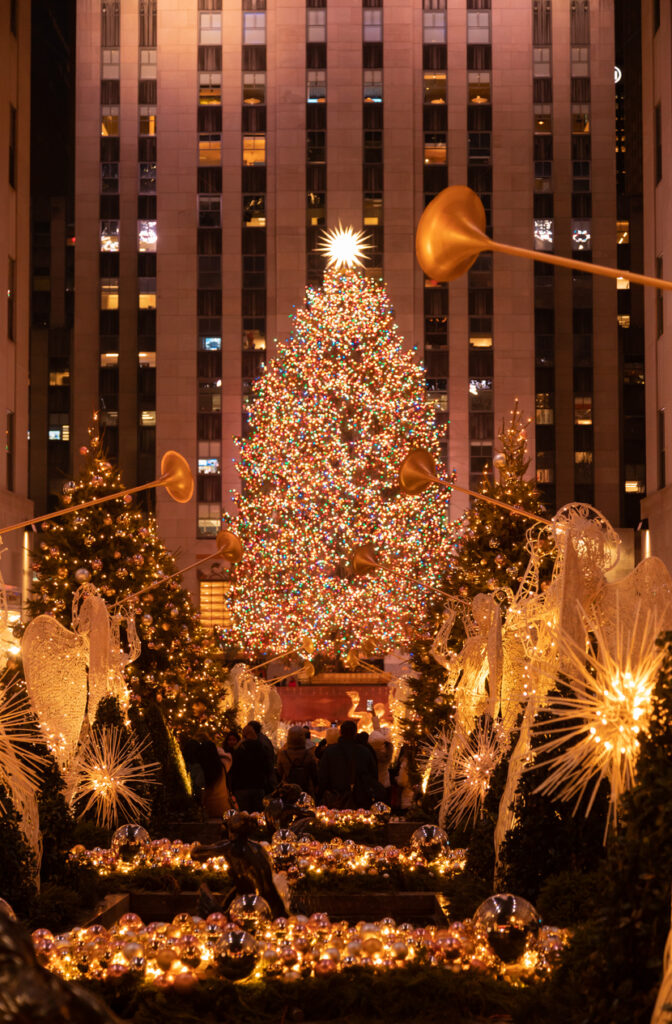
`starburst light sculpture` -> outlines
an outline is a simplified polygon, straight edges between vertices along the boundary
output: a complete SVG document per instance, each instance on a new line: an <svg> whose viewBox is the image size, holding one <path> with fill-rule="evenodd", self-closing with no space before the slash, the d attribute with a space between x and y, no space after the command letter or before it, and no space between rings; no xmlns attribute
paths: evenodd
<svg viewBox="0 0 672 1024"><path fill-rule="evenodd" d="M142 756L147 746L147 741L139 741L135 735L117 727L92 730L79 752L70 779L70 805L85 802L77 817L82 817L91 809L95 810L96 823L105 828L116 827L121 820L129 821L147 817L150 809L150 801L140 793L138 787L146 785L157 785L155 778L160 766L157 762L145 763Z"/></svg>
<svg viewBox="0 0 672 1024"><path fill-rule="evenodd" d="M655 645L659 624L656 615L638 613L633 621L622 615L615 616L610 637L598 622L585 648L569 638L565 641L569 693L552 697L546 709L550 718L536 726L534 731L547 737L537 749L536 765L548 769L548 775L535 791L553 795L562 800L576 799L577 808L591 785L585 816L590 813L602 779L606 779L610 787L610 803L605 835L610 823L616 823L620 796L634 784L641 734L647 734L656 679L664 657L664 649Z"/></svg>
<svg viewBox="0 0 672 1024"><path fill-rule="evenodd" d="M367 235L362 231L356 231L351 227L343 228L340 220L338 227L327 230L323 233L321 244L317 247L317 251L327 257L327 267L336 271L364 266L361 258L364 254L364 250L373 248L366 243Z"/></svg>

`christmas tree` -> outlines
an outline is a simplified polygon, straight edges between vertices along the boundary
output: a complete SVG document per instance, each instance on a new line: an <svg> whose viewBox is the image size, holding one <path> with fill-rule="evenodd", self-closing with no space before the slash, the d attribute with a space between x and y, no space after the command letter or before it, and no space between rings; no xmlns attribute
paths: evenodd
<svg viewBox="0 0 672 1024"><path fill-rule="evenodd" d="M98 589L109 607L123 604L135 593L176 572L175 560L159 539L155 518L135 505L130 495L46 522L40 530L34 571L33 596L29 603L31 618L43 613L53 614L65 627L70 628L72 597L78 586L89 581ZM142 648L138 659L126 667L125 674L134 704L143 707L150 701L157 701L171 725L178 731L196 722L217 728L222 722L217 708L226 692L224 667L212 637L199 626L190 598L177 578L165 581L132 601ZM106 458L102 441L93 427L90 431L90 441L80 479L64 484L63 507L72 506L124 489L119 473Z"/></svg>
<svg viewBox="0 0 672 1024"><path fill-rule="evenodd" d="M243 541L245 553L234 574L231 632L250 653L294 649L310 638L321 655L346 657L350 650L364 648L368 654L378 656L408 642L409 626L421 613L429 590L436 585L444 567L450 532L447 494L410 497L399 490L398 469L410 447L424 447L439 457L439 438L433 406L426 392L424 371L403 348L384 285L334 258L320 289L307 289L304 305L293 314L293 331L254 388L248 435L241 443L238 467L243 483L235 529ZM384 567L368 575L355 575L350 561L354 547L369 544Z"/></svg>
<svg viewBox="0 0 672 1024"><path fill-rule="evenodd" d="M474 499L472 506L463 517L454 524L454 552L440 583L440 591L464 602L466 608L477 594L511 589L514 593L527 567L529 556L526 546L526 532L534 524L531 519L485 501ZM413 670L417 678L411 681L411 693L408 703L407 739L415 745L422 736L433 736L445 725L450 703L440 691L445 677L445 670L433 657L431 649L445 612L445 601L433 593L428 601L411 649ZM547 515L533 480L525 478L529 463L526 428L516 399L508 424L503 423L499 436L500 450L493 461L500 478L496 481L488 471L484 472L480 487L481 494L541 517ZM458 615L447 643L448 649L459 653L465 638L463 623ZM507 603L506 598L502 592L500 604L504 613ZM550 559L547 569L550 578Z"/></svg>

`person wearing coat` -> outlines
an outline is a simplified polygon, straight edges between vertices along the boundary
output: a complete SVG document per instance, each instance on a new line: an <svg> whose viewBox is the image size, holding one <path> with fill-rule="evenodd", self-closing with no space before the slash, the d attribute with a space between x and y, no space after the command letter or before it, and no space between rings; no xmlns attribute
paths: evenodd
<svg viewBox="0 0 672 1024"><path fill-rule="evenodd" d="M280 782L299 785L303 791L314 797L317 789L317 762L313 748L307 747L304 726L291 726L288 732L286 745L278 754L277 765Z"/></svg>

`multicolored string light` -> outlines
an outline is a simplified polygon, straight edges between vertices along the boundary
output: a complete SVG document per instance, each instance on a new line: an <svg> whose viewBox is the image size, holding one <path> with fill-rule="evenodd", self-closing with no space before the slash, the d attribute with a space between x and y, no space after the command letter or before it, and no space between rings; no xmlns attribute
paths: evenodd
<svg viewBox="0 0 672 1024"><path fill-rule="evenodd" d="M428 587L437 586L451 545L448 493L413 496L400 493L396 469L410 448L421 446L440 458L439 435L423 369L403 347L384 285L355 270L328 270L321 289L308 289L304 305L294 313L292 333L254 388L248 437L241 442L238 468L243 482L234 529L243 540L244 557L233 573L231 637L251 653L292 649L309 635L322 655L339 656L366 643L370 654L380 655L408 641L408 625L422 614ZM396 568L394 575L354 576L348 560L353 547L368 542Z"/></svg>

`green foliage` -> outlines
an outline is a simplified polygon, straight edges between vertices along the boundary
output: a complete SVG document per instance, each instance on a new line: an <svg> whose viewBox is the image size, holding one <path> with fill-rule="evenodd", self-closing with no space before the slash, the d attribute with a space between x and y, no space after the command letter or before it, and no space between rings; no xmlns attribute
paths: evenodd
<svg viewBox="0 0 672 1024"><path fill-rule="evenodd" d="M42 524L34 563L35 585L29 606L31 617L50 612L69 629L73 594L78 587L77 570L85 570L110 607L177 571L174 558L158 537L156 519L129 499L118 499ZM125 669L134 702L141 706L151 698L164 704L167 718L178 731L198 723L218 729L223 725L218 705L226 691L224 662L211 634L200 627L189 596L177 577L149 590L135 601L137 629L143 647L139 658ZM124 489L120 474L106 458L101 439L92 430L86 461L79 480L65 483L62 507L89 501Z"/></svg>
<svg viewBox="0 0 672 1024"><path fill-rule="evenodd" d="M507 605L504 587L515 591L528 565L526 533L533 521L483 501L474 501L471 508L455 525L455 547L447 564L440 590L468 603L479 593L500 591L503 611ZM413 670L417 678L411 681L411 696L407 704L406 738L415 749L424 736L435 736L440 729L448 724L451 708L449 699L439 692L446 672L431 656L430 648L442 622L445 599L435 593L429 598L424 621L416 624L416 638L411 647ZM524 479L529 463L526 444L526 430L516 402L508 425L503 424L499 436L500 448L505 462L497 469L498 481L485 469L480 486L481 493L540 516L546 515L533 479ZM449 646L452 651L460 652L466 635L459 617L451 633Z"/></svg>
<svg viewBox="0 0 672 1024"><path fill-rule="evenodd" d="M564 872L574 872L579 876L596 868L605 855L604 832L608 814L609 787L605 780L601 783L590 814L585 817L586 799L578 807L574 801L563 802L534 791L547 776L547 770L542 761L523 773L514 802L515 825L507 834L500 850L501 868L499 886L535 902L546 879ZM549 739L551 735L543 730L544 724L549 718L548 712L542 711L537 715L532 743L532 752ZM562 693L564 684L559 684L558 690ZM561 753L562 747L553 753Z"/></svg>
<svg viewBox="0 0 672 1024"><path fill-rule="evenodd" d="M18 916L25 916L29 911L36 895L36 889L34 881L36 869L35 858L20 828L20 819L6 788L0 784L0 864L0 897L8 902Z"/></svg>
<svg viewBox="0 0 672 1024"><path fill-rule="evenodd" d="M167 723L161 707L155 700L148 699L142 709L131 709L131 724L140 738L150 741L144 757L149 761L154 761L160 764L162 770L161 785L152 788L152 802L151 823L154 828L159 828L161 823L174 817L194 816L194 803L192 799L191 783L181 751L173 732Z"/></svg>
<svg viewBox="0 0 672 1024"><path fill-rule="evenodd" d="M64 797L65 783L56 762L45 745L39 751L47 760L47 764L40 770L41 779L38 794L39 822L42 834L43 848L40 876L43 883L47 880L60 877L65 867L67 852L74 844L74 820Z"/></svg>

